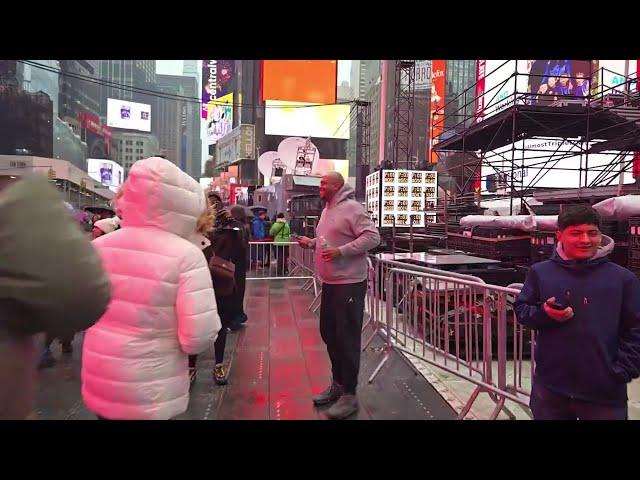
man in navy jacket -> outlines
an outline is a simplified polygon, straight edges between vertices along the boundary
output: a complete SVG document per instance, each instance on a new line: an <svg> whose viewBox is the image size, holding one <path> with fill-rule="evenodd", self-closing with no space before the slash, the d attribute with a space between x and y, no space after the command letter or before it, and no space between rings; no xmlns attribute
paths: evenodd
<svg viewBox="0 0 640 480"><path fill-rule="evenodd" d="M557 246L552 259L533 265L515 305L518 320L537 331L535 354L536 366L533 381L530 405L535 419L554 420L627 419L627 383L640 375L640 281L632 272L609 261L606 255L613 250L613 240L601 234L599 227L599 215L589 206L581 205L563 209L558 219Z"/></svg>

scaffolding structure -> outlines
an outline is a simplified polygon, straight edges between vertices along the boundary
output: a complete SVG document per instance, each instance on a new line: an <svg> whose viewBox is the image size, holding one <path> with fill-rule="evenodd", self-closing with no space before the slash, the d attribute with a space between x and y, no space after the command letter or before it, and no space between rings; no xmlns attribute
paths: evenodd
<svg viewBox="0 0 640 480"><path fill-rule="evenodd" d="M415 60L396 60L395 67L395 98L394 102L393 137L394 146L393 165L393 169L405 169L410 170L414 168L412 157L413 153L414 122L413 122L415 98Z"/></svg>
<svg viewBox="0 0 640 480"><path fill-rule="evenodd" d="M356 100L354 105L355 109L355 116L352 117L352 122L355 122L356 142L356 198L359 200L364 200L366 195L366 178L370 171L370 150L371 116L371 106L370 102Z"/></svg>
<svg viewBox="0 0 640 480"><path fill-rule="evenodd" d="M562 94L531 90L531 85L540 84L539 75L518 72L518 60L506 60L435 112L432 119L433 125L441 127L443 132L434 146L434 151L441 161L451 152L474 153L480 160L466 162L462 168L462 180L453 194L464 197L470 185L475 185L475 194L466 194L466 201L472 201L483 193L492 193L494 198L510 198L510 212L514 213L514 200L541 193L541 183L551 171L577 172L577 195L595 188L615 185L614 181L618 178L617 193L627 192L636 188L623 185L624 173L632 170L634 159L633 152L640 150L640 111L636 75L617 74L623 81L615 85L604 85L605 72L614 73L604 68L594 69L592 64L586 89L579 95ZM563 84L584 85L585 77L562 74ZM485 91L486 79L493 79L495 85ZM465 113L470 105L474 106L474 114ZM552 197L558 192L555 188L547 196ZM444 113L455 120L446 122ZM447 168L439 168L439 172L446 174ZM488 189L481 189L484 182ZM565 188L571 185L556 185Z"/></svg>

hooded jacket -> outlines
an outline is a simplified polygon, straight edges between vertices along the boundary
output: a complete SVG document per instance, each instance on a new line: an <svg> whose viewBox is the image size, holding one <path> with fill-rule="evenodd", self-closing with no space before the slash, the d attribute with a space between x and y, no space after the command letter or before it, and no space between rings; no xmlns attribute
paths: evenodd
<svg viewBox="0 0 640 480"><path fill-rule="evenodd" d="M0 307L0 419L23 419L33 410L37 391L37 363L42 344L35 334L42 333L65 338L94 324L107 309L111 292L109 281L102 267L100 258L63 203L62 196L43 177L21 179L0 193Z"/></svg>
<svg viewBox="0 0 640 480"><path fill-rule="evenodd" d="M626 405L627 397L626 383L640 375L640 282L632 272L609 261L606 255L613 250L614 242L608 237L603 237L603 245L592 259L585 261L564 259L561 243L550 260L535 264L531 269L515 305L518 320L523 324L537 330L535 353L536 364L534 381L561 395L594 403L621 406ZM546 315L542 304L551 296L564 306L571 306L575 317L565 322L556 322Z"/></svg>
<svg viewBox="0 0 640 480"><path fill-rule="evenodd" d="M265 222L261 219L256 216L252 222L252 232L253 240L264 240L266 237L266 233Z"/></svg>
<svg viewBox="0 0 640 480"><path fill-rule="evenodd" d="M123 212L122 228L93 241L113 284L113 297L106 314L85 334L82 367L82 394L87 407L98 415L110 419L168 419L186 411L189 399L189 387L187 355L200 353L211 345L221 327L208 267L200 245L193 241L197 218L206 205L199 184L169 161L155 157L136 162L130 172L117 205Z"/></svg>
<svg viewBox="0 0 640 480"><path fill-rule="evenodd" d="M315 249L315 261L317 273L323 283L332 284L346 284L363 282L367 277L367 252L380 244L380 235L373 221L369 218L362 205L354 199L355 193L351 185L345 184L326 205L320 217L316 230L316 237L310 245ZM342 255L331 261L322 260L322 250L328 247L337 247Z"/></svg>
<svg viewBox="0 0 640 480"><path fill-rule="evenodd" d="M271 227L269 232L270 236L274 238L274 243L286 243L290 241L290 234L291 232L290 227L285 218L278 218Z"/></svg>

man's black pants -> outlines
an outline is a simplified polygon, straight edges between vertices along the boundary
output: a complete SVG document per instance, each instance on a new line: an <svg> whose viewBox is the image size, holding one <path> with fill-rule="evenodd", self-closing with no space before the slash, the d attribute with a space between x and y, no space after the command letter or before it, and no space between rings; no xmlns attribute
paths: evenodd
<svg viewBox="0 0 640 480"><path fill-rule="evenodd" d="M320 311L320 330L322 338L326 345L332 366L333 380L343 386L346 394L355 394L357 386L361 351L361 333L364 311L364 306L367 284L366 280L362 282L349 284L323 284Z"/></svg>
<svg viewBox="0 0 640 480"><path fill-rule="evenodd" d="M551 390L534 379L530 401L530 406L535 420L628 420L628 410L627 405L616 406L597 404L585 401L570 398L556 393Z"/></svg>

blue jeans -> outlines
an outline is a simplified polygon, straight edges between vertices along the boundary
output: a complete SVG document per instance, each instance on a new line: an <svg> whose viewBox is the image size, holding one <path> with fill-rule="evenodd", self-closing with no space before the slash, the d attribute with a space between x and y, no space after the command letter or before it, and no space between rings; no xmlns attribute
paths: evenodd
<svg viewBox="0 0 640 480"><path fill-rule="evenodd" d="M628 412L627 405L623 406L616 406L597 404L581 400L574 399L555 393L539 383L534 381L530 402L530 406L535 420L628 420Z"/></svg>

